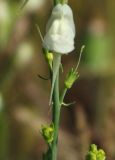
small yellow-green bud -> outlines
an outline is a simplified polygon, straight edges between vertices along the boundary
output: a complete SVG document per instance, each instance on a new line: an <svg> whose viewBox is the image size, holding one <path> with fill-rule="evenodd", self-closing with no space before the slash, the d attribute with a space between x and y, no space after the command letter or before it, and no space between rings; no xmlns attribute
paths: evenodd
<svg viewBox="0 0 115 160"><path fill-rule="evenodd" d="M49 61L53 61L53 53L49 52L47 52L46 55L46 57Z"/></svg>
<svg viewBox="0 0 115 160"><path fill-rule="evenodd" d="M105 152L101 149L97 149L97 146L94 144L93 143L90 147L88 152L86 156L86 160L105 160L106 159Z"/></svg>
<svg viewBox="0 0 115 160"><path fill-rule="evenodd" d="M54 125L52 124L49 126L42 126L41 131L41 133L43 137L48 144L51 144L53 140L54 132Z"/></svg>
<svg viewBox="0 0 115 160"><path fill-rule="evenodd" d="M106 156L105 157L105 152L101 149L99 149L97 155L97 160L105 160Z"/></svg>
<svg viewBox="0 0 115 160"><path fill-rule="evenodd" d="M50 67L51 70L52 68L53 57L53 53L48 50L44 48L43 47L43 52L45 56L46 60Z"/></svg>
<svg viewBox="0 0 115 160"><path fill-rule="evenodd" d="M72 68L69 73L68 73L64 83L66 88L69 89L71 88L73 84L78 78L79 77L78 72L74 72L76 71Z"/></svg>
<svg viewBox="0 0 115 160"><path fill-rule="evenodd" d="M89 150L90 151L96 154L97 154L97 150L98 152L97 147L95 144L91 144Z"/></svg>
<svg viewBox="0 0 115 160"><path fill-rule="evenodd" d="M89 151L86 157L86 160L96 160L96 154L90 151Z"/></svg>

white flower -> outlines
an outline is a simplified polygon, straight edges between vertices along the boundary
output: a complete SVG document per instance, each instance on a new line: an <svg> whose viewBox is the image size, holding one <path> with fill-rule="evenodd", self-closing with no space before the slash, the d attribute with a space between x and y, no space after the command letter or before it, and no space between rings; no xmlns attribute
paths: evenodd
<svg viewBox="0 0 115 160"><path fill-rule="evenodd" d="M74 23L72 10L67 4L61 5L63 4L59 4L55 6L53 10L50 18L47 24L46 29L46 34L44 38L44 42L43 46L49 50L59 53L64 54L66 54L70 52L74 49L74 45L75 31L75 25Z"/></svg>

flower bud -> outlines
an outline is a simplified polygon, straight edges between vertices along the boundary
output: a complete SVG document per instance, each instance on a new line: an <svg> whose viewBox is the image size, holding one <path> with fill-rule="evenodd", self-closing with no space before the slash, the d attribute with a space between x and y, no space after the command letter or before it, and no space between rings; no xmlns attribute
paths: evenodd
<svg viewBox="0 0 115 160"><path fill-rule="evenodd" d="M99 149L97 155L97 160L105 160L106 156L105 157L105 152L101 149Z"/></svg>
<svg viewBox="0 0 115 160"><path fill-rule="evenodd" d="M89 150L94 153L97 153L97 146L95 144L91 144Z"/></svg>
<svg viewBox="0 0 115 160"><path fill-rule="evenodd" d="M86 160L105 160L106 159L105 152L101 149L98 150L96 145L94 144L92 144L89 149L89 151L86 156Z"/></svg>
<svg viewBox="0 0 115 160"><path fill-rule="evenodd" d="M86 157L86 160L98 160L96 158L96 154L90 151L90 153L89 151Z"/></svg>
<svg viewBox="0 0 115 160"><path fill-rule="evenodd" d="M43 137L48 144L51 144L53 140L54 132L54 125L52 124L49 126L42 126L41 133Z"/></svg>
<svg viewBox="0 0 115 160"><path fill-rule="evenodd" d="M53 53L48 51L47 49L43 49L43 50L46 60L48 63L51 69L52 69L52 65L53 59L54 58Z"/></svg>
<svg viewBox="0 0 115 160"><path fill-rule="evenodd" d="M67 75L66 80L65 78L65 83L64 83L66 88L69 89L71 88L73 84L78 78L79 77L78 72L77 72L72 68L68 74Z"/></svg>
<svg viewBox="0 0 115 160"><path fill-rule="evenodd" d="M70 52L74 49L74 43L75 31L75 27L74 23L72 9L68 6L70 5L64 4L57 4L53 9L51 16L47 24L46 29L46 35L45 35L43 44L44 48L45 48L54 52L62 54L66 54Z"/></svg>
<svg viewBox="0 0 115 160"><path fill-rule="evenodd" d="M49 61L53 61L53 53L49 52L47 52L46 55L46 57Z"/></svg>

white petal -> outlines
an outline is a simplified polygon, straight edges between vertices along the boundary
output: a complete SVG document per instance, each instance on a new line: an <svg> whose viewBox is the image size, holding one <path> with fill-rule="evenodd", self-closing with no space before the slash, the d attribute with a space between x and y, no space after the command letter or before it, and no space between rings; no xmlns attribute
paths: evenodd
<svg viewBox="0 0 115 160"><path fill-rule="evenodd" d="M73 18L73 14L71 8L67 5L66 4L64 5L58 4L53 10L50 18L47 25L46 30L46 34L44 38L44 47L50 50L61 53L62 54L66 54L70 52L74 49L74 43L75 31L75 27Z"/></svg>

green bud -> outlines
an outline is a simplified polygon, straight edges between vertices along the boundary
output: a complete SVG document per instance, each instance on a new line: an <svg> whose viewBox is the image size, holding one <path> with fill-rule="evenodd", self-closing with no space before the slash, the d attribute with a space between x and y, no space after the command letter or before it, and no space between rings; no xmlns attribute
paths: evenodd
<svg viewBox="0 0 115 160"><path fill-rule="evenodd" d="M53 53L43 48L43 52L45 56L46 60L48 63L51 69L52 69L53 56Z"/></svg>
<svg viewBox="0 0 115 160"><path fill-rule="evenodd" d="M101 149L98 150L96 145L95 144L91 144L93 145L90 145L89 151L86 156L86 160L105 160L106 159L105 152Z"/></svg>
<svg viewBox="0 0 115 160"><path fill-rule="evenodd" d="M46 57L49 61L53 61L53 53L49 52L47 52L46 55Z"/></svg>
<svg viewBox="0 0 115 160"><path fill-rule="evenodd" d="M43 137L48 144L51 144L53 140L54 134L54 125L52 124L49 126L42 126L41 131L41 133Z"/></svg>
<svg viewBox="0 0 115 160"><path fill-rule="evenodd" d="M89 151L87 155L86 156L86 160L96 160L96 154L90 151Z"/></svg>
<svg viewBox="0 0 115 160"><path fill-rule="evenodd" d="M97 155L97 160L105 160L106 159L105 152L101 149L99 149Z"/></svg>
<svg viewBox="0 0 115 160"><path fill-rule="evenodd" d="M71 88L73 84L78 78L79 77L78 72L77 72L72 68L69 73L68 73L64 83L66 88L69 89Z"/></svg>
<svg viewBox="0 0 115 160"><path fill-rule="evenodd" d="M97 150L98 152L97 147L95 144L91 144L89 150L94 153L97 154Z"/></svg>

